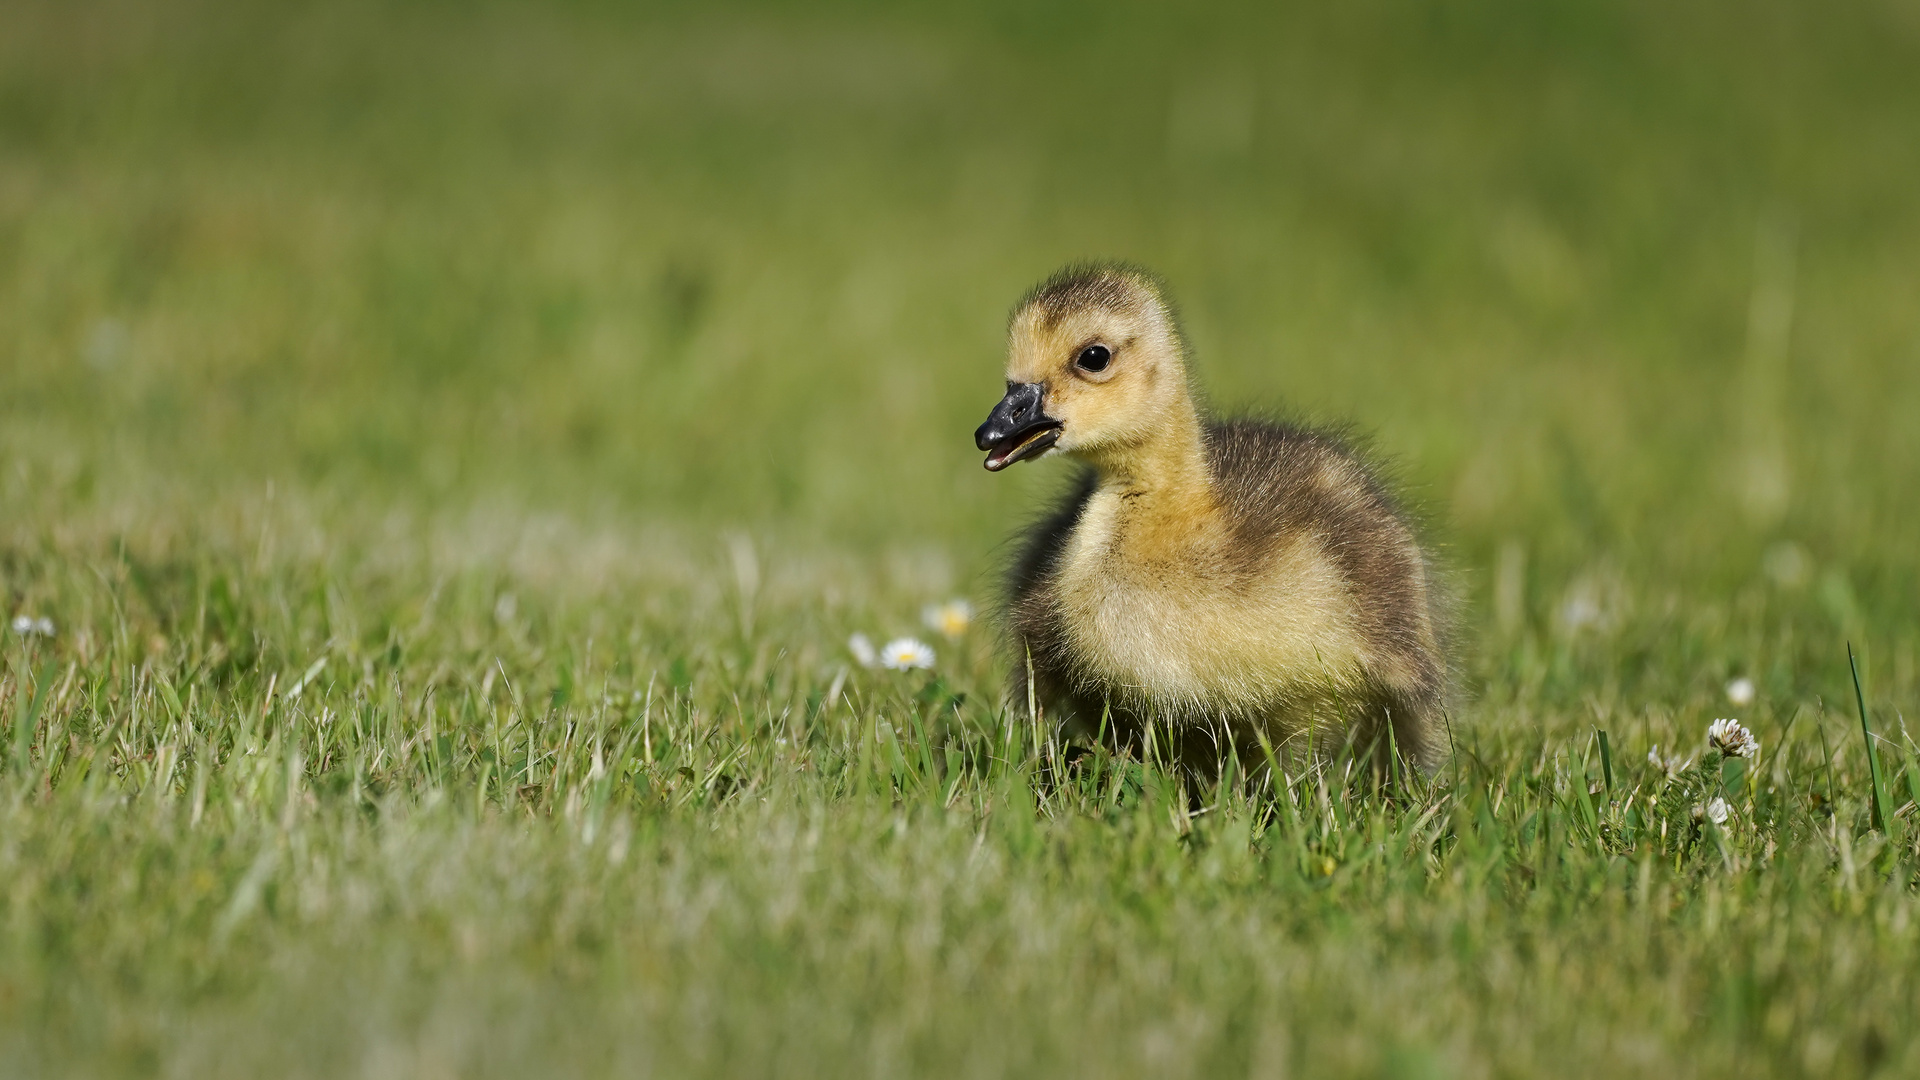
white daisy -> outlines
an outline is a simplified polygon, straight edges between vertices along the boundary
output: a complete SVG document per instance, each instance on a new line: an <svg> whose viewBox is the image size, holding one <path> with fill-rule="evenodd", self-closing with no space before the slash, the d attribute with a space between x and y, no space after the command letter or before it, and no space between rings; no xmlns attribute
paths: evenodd
<svg viewBox="0 0 1920 1080"><path fill-rule="evenodd" d="M1744 677L1740 677L1729 682L1725 689L1726 696L1731 703L1737 706L1748 706L1754 701L1756 694L1755 685L1751 679Z"/></svg>
<svg viewBox="0 0 1920 1080"><path fill-rule="evenodd" d="M941 634L950 640L956 640L968 630L973 617L973 609L968 601L956 598L941 604L929 604L922 610L923 621L928 628Z"/></svg>
<svg viewBox="0 0 1920 1080"><path fill-rule="evenodd" d="M1709 727L1707 734L1710 745L1728 757L1751 758L1757 755L1760 743L1737 719L1715 719Z"/></svg>
<svg viewBox="0 0 1920 1080"><path fill-rule="evenodd" d="M847 647L859 664L864 667L869 668L876 666L878 659L878 654L871 640L863 633L856 632L849 637Z"/></svg>
<svg viewBox="0 0 1920 1080"><path fill-rule="evenodd" d="M880 652L880 663L888 669L902 671L917 669L932 669L936 657L930 646L913 638L899 638L887 643Z"/></svg>

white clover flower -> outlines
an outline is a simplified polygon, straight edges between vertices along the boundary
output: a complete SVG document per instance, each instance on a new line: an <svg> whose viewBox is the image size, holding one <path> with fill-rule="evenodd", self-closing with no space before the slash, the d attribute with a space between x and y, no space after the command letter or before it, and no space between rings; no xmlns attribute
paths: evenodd
<svg viewBox="0 0 1920 1080"><path fill-rule="evenodd" d="M880 652L880 664L889 669L899 671L918 669L931 669L936 661L932 648L924 643L912 638L899 638L887 643Z"/></svg>
<svg viewBox="0 0 1920 1080"><path fill-rule="evenodd" d="M1707 803L1704 808L1705 817L1716 825L1723 825L1728 819L1730 811L1728 804L1724 798L1716 796Z"/></svg>
<svg viewBox="0 0 1920 1080"><path fill-rule="evenodd" d="M1562 605L1559 613L1562 624L1570 631L1582 631L1600 625L1605 617L1597 597L1591 589L1577 588L1570 593Z"/></svg>
<svg viewBox="0 0 1920 1080"><path fill-rule="evenodd" d="M1650 766L1669 778L1676 777L1692 763L1677 756L1662 756L1657 743L1649 749L1647 759Z"/></svg>
<svg viewBox="0 0 1920 1080"><path fill-rule="evenodd" d="M1755 685L1751 679L1744 677L1734 679L1728 683L1725 689L1726 696L1731 703L1737 706L1748 706L1755 700L1756 692Z"/></svg>
<svg viewBox="0 0 1920 1080"><path fill-rule="evenodd" d="M56 630L55 625L49 617L34 618L23 614L15 617L10 624L14 633L23 636L54 637Z"/></svg>
<svg viewBox="0 0 1920 1080"><path fill-rule="evenodd" d="M1709 727L1707 734L1709 744L1727 757L1751 758L1757 755L1760 743L1737 719L1715 719Z"/></svg>
<svg viewBox="0 0 1920 1080"><path fill-rule="evenodd" d="M878 654L871 640L863 633L856 632L848 638L847 646L849 650L860 665L867 668L873 668L878 662Z"/></svg>
<svg viewBox="0 0 1920 1080"><path fill-rule="evenodd" d="M941 604L931 604L923 608L922 617L926 626L951 640L956 640L968 630L973 617L973 608L967 600L956 598Z"/></svg>

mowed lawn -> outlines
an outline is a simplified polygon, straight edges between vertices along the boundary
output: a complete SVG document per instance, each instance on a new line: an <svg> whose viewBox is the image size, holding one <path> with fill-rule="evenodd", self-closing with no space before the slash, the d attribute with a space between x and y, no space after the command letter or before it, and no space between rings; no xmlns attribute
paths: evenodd
<svg viewBox="0 0 1920 1080"><path fill-rule="evenodd" d="M1887 1076L1920 1074L1920 619L1920 15L1910 3L1382 1L1202 12L1166 5L985 3L952 12L858 5L300 4L11 1L0 12L0 1073L15 1077L954 1076ZM1386 795L1350 789L1341 763L1195 792L1149 762L1068 753L1010 709L990 611L1007 538L1067 476L1059 461L986 475L970 433L999 395L1003 316L1024 288L1071 258L1132 258L1171 281L1214 406L1356 424L1417 504L1460 592L1461 688L1448 763ZM932 671L864 669L846 645L850 634L926 639ZM1722 716L1752 728L1758 756L1723 760L1705 733ZM950 637L925 626L922 609L961 598L977 615Z"/></svg>

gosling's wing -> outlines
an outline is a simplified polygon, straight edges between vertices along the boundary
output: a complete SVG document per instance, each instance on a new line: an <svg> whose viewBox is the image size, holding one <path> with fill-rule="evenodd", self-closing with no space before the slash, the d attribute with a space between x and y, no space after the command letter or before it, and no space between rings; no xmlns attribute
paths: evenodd
<svg viewBox="0 0 1920 1080"><path fill-rule="evenodd" d="M1096 477L1089 467L1081 470L1059 499L1023 529L1016 543L1014 560L1009 567L1006 582L1008 604L1016 609L1033 599L1044 590L1095 487Z"/></svg>
<svg viewBox="0 0 1920 1080"><path fill-rule="evenodd" d="M1258 573L1266 554L1285 542L1303 535L1315 538L1347 584L1360 629L1380 658L1392 657L1404 680L1435 688L1444 676L1438 656L1436 597L1426 556L1393 496L1357 452L1335 434L1289 425L1240 420L1208 426L1207 439L1209 458L1248 573Z"/></svg>
<svg viewBox="0 0 1920 1080"><path fill-rule="evenodd" d="M1068 489L1018 535L1005 581L1004 628L1014 663L1006 701L1010 708L1019 708L1029 697L1028 677L1030 663L1038 696L1047 706L1070 715L1079 711L1072 700L1060 610L1052 586L1055 573L1096 482L1090 468L1077 475Z"/></svg>

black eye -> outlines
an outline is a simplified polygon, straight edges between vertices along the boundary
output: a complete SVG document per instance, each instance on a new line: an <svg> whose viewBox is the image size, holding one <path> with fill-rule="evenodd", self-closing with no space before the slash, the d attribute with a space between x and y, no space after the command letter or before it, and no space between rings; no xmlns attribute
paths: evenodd
<svg viewBox="0 0 1920 1080"><path fill-rule="evenodd" d="M1107 368L1111 360L1111 350L1103 345L1096 344L1085 347L1078 355L1075 362L1078 367L1089 372L1101 372Z"/></svg>

